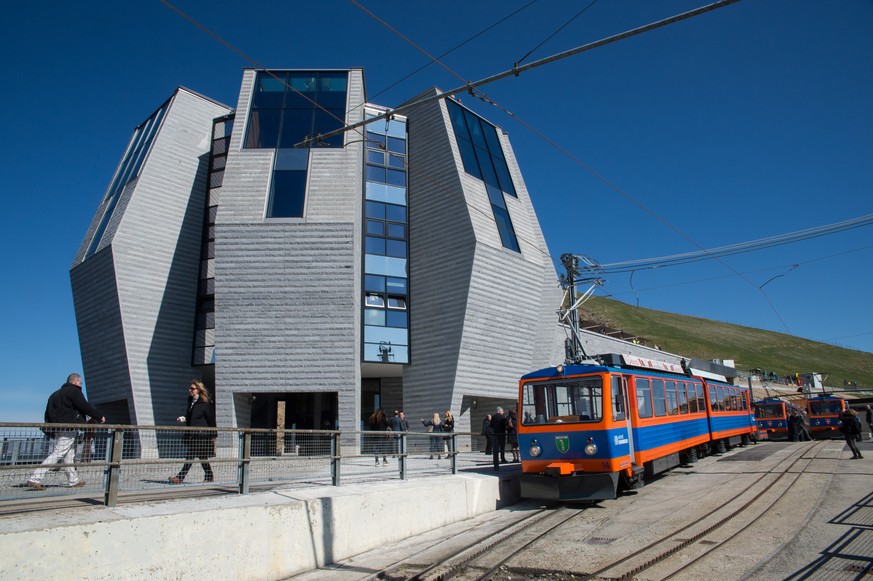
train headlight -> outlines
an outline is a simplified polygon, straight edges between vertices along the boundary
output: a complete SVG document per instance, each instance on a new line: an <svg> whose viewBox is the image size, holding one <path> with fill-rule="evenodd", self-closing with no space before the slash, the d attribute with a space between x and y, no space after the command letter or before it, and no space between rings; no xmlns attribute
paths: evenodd
<svg viewBox="0 0 873 581"><path fill-rule="evenodd" d="M529 454L534 458L539 457L542 453L542 448L536 440L532 440L529 450Z"/></svg>
<svg viewBox="0 0 873 581"><path fill-rule="evenodd" d="M585 454L592 456L596 454L598 450L598 448L593 438L588 438L587 442L584 448Z"/></svg>

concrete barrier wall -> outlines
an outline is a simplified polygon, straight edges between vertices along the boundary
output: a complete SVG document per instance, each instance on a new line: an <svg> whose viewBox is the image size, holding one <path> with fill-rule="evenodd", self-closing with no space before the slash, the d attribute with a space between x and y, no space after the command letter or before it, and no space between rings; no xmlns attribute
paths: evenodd
<svg viewBox="0 0 873 581"><path fill-rule="evenodd" d="M356 485L345 488L275 491L249 495L167 501L156 504L127 505L114 508L98 507L46 514L30 514L0 522L0 544L3 556L0 579L48 579L62 577L93 580L138 579L214 579L265 580L282 578L321 566L514 503L519 495L513 480L477 475L460 475L411 482Z"/></svg>

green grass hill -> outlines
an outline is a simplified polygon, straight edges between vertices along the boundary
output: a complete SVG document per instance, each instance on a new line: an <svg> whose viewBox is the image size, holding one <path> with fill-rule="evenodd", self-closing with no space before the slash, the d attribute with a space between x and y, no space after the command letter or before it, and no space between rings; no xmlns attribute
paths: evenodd
<svg viewBox="0 0 873 581"><path fill-rule="evenodd" d="M873 388L873 353L848 349L784 334L705 319L636 307L611 299L595 297L580 306L580 317L644 339L648 346L656 344L665 351L703 359L733 359L738 370L746 371L757 368L774 372L781 376L814 372L821 373L825 384L839 390L844 389L845 381L854 381L860 388Z"/></svg>

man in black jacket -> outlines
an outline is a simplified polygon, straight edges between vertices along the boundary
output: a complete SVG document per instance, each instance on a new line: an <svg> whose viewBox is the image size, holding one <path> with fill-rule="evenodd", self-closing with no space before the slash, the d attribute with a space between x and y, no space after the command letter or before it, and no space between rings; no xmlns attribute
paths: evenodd
<svg viewBox="0 0 873 581"><path fill-rule="evenodd" d="M44 416L45 423L64 424L84 423L86 415L103 423L106 419L86 400L82 392L82 380L79 374L73 373L68 376L66 383L49 397ZM46 429L46 433L51 439L52 446L49 454L27 481L28 486L37 490L45 490L41 481L52 465L61 462L72 465L75 459L76 439L79 429L72 427L65 428ZM70 487L84 486L85 482L79 479L74 466L66 466L64 470Z"/></svg>

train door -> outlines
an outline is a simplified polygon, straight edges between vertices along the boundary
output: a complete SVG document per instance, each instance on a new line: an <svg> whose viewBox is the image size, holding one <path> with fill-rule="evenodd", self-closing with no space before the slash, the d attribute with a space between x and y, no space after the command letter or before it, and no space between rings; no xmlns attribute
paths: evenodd
<svg viewBox="0 0 873 581"><path fill-rule="evenodd" d="M629 454L632 464L636 464L635 455L635 446L632 429L630 409L628 405L628 376L611 375L611 383L613 414L613 420L618 424L624 423L626 427L629 450Z"/></svg>

